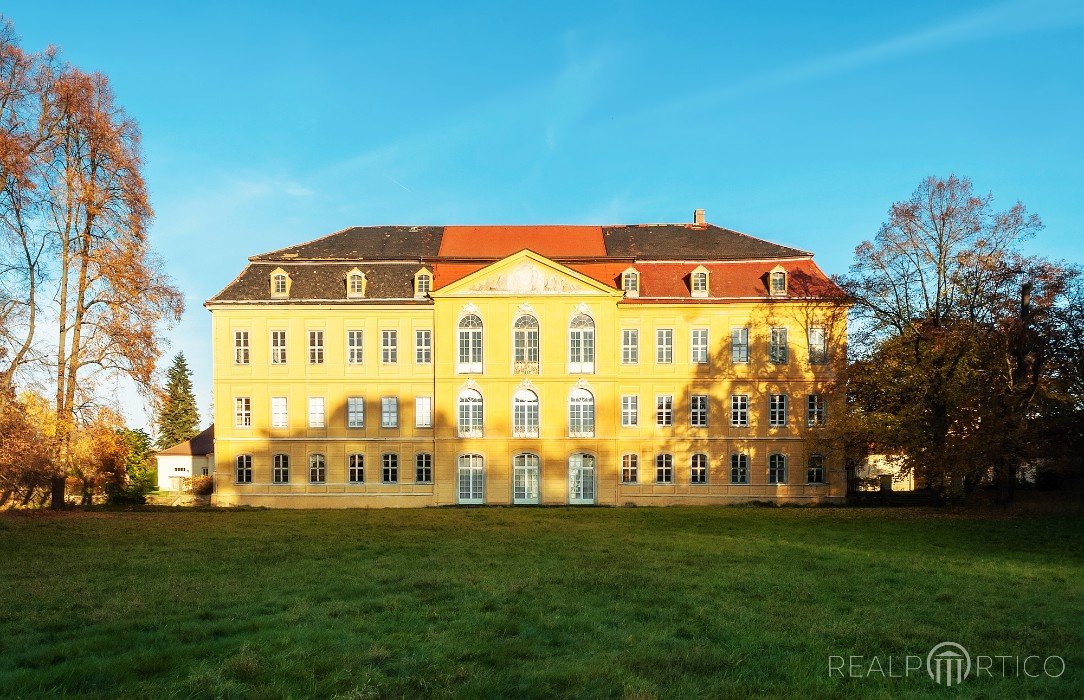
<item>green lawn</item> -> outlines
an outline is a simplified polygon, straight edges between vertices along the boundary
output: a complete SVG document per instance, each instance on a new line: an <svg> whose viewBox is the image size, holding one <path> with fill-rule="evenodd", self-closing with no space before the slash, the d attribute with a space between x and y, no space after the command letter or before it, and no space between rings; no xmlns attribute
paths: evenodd
<svg viewBox="0 0 1084 700"><path fill-rule="evenodd" d="M659 697L782 696L1037 696L1084 697L1084 526L1077 516L1051 516L1007 519L867 509L672 508L443 509L362 511L177 510L51 515L0 514L0 695L417 697L422 696L559 696ZM944 690L922 672L905 679L828 677L828 655L894 656L898 665L944 640L960 642L973 654L1060 655L1068 666L1061 678L970 678L958 689Z"/></svg>

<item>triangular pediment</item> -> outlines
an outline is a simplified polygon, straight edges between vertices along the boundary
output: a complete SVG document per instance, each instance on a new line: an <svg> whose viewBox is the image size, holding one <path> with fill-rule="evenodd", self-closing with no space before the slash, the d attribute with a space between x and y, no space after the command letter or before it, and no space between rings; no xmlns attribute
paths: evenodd
<svg viewBox="0 0 1084 700"><path fill-rule="evenodd" d="M620 296L621 292L567 267L528 250L523 250L475 272L435 292L432 296L501 295L598 295Z"/></svg>

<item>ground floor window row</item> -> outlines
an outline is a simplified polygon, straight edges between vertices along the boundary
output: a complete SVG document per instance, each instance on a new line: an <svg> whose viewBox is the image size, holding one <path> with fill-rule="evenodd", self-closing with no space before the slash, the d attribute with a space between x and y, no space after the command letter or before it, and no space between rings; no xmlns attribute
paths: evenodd
<svg viewBox="0 0 1084 700"><path fill-rule="evenodd" d="M457 488L460 502L469 503L484 497L485 473L485 458L478 454L465 454L457 458ZM514 499L527 503L538 496L541 457L533 453L518 453L513 458ZM594 499L595 457L588 453L575 453L568 459L571 489L573 474L577 475L576 497ZM378 471L370 480L386 484L400 484L400 454L384 453L375 467ZM789 485L789 456L782 453L770 453L767 460L767 483L771 485ZM750 461L748 453L739 452L729 455L729 485L746 485L750 483ZM642 483L675 484L674 455L660 452L653 458L654 478ZM690 484L709 484L711 461L706 453L696 453L690 456L687 468ZM427 451L414 454L413 483L433 484L433 455ZM824 455L813 453L806 457L804 484L818 485L826 483ZM640 454L630 453L621 456L620 483L628 485L640 484ZM310 453L307 458L308 484L327 484L327 461L324 453ZM366 484L366 461L364 453L347 454L346 473L348 484ZM291 459L289 454L277 453L272 456L272 484L288 484L291 480ZM253 483L253 456L249 454L237 455L235 462L235 482L241 484ZM585 482L590 475L590 486Z"/></svg>

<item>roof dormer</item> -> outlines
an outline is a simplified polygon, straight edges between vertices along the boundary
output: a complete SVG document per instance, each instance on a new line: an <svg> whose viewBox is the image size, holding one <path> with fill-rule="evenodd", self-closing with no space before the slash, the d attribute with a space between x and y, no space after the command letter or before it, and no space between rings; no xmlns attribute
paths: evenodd
<svg viewBox="0 0 1084 700"><path fill-rule="evenodd" d="M771 296L787 296L787 271L780 265L776 265L769 273L769 292Z"/></svg>
<svg viewBox="0 0 1084 700"><path fill-rule="evenodd" d="M432 290L433 275L431 271L427 268L423 267L414 274L414 298L427 298Z"/></svg>
<svg viewBox="0 0 1084 700"><path fill-rule="evenodd" d="M280 267L272 271L269 278L270 294L271 298L289 298L292 281L288 273Z"/></svg>
<svg viewBox="0 0 1084 700"><path fill-rule="evenodd" d="M709 289L710 273L703 265L699 265L690 273L690 289L692 297L697 298L707 298L709 295Z"/></svg>
<svg viewBox="0 0 1084 700"><path fill-rule="evenodd" d="M365 274L357 268L353 268L348 273L346 277L346 286L347 298L354 299L364 298L366 293L367 279Z"/></svg>
<svg viewBox="0 0 1084 700"><path fill-rule="evenodd" d="M631 266L622 272L621 279L621 285L622 289L625 293L626 297L638 297L640 292L640 273Z"/></svg>

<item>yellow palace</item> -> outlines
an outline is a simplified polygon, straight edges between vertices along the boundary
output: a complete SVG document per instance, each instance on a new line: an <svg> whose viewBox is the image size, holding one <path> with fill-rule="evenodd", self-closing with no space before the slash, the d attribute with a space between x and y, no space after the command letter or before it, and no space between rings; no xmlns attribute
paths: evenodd
<svg viewBox="0 0 1084 700"><path fill-rule="evenodd" d="M300 507L374 507L467 504L528 505L719 504L753 500L808 502L839 500L846 494L843 466L814 451L810 437L832 414L830 358L844 349L846 298L812 261L812 254L708 224L698 209L693 223L598 226L384 226L349 228L309 242L252 257L240 275L206 304L213 318L215 422L215 503Z"/></svg>

